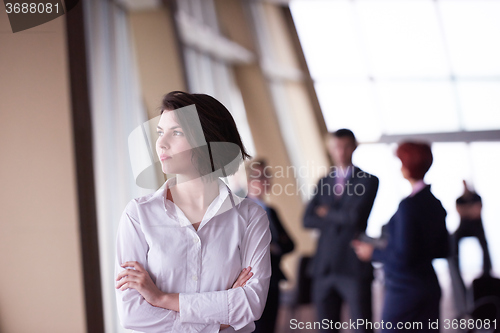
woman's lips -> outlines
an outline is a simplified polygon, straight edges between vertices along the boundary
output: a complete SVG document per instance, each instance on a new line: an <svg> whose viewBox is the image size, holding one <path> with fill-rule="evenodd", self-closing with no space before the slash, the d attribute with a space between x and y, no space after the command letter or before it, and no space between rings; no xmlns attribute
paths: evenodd
<svg viewBox="0 0 500 333"><path fill-rule="evenodd" d="M167 155L160 155L160 160L163 161L169 159L173 158L172 157Z"/></svg>

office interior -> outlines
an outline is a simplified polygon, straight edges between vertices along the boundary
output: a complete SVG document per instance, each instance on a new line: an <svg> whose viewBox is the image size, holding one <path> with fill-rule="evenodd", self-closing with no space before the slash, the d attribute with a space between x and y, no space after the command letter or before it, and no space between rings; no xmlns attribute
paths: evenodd
<svg viewBox="0 0 500 333"><path fill-rule="evenodd" d="M0 10L0 51L1 173L0 248L2 273L0 277L0 332L124 332L116 313L113 270L115 238L120 216L127 202L154 190L138 186L130 157L129 136L139 126L158 116L162 95L173 90L210 94L218 99L231 111L250 154L267 160L275 175L269 201L279 212L284 225L295 242L295 250L283 258L282 268L289 279L281 285L285 295L280 313L279 332L288 332L290 316L299 315L305 320L314 320L312 309L292 313L286 302L297 287L298 263L302 257L314 255L318 233L302 228L302 215L311 190L331 162L324 146L324 135L339 128L352 128L360 143L354 155L354 164L380 178L380 188L369 220L367 234L375 238L411 189L400 174L400 164L394 154L397 143L410 138L431 142L435 161L425 179L447 211L447 229L451 234L460 224L454 201L463 193L462 179L468 181L484 200L482 216L495 276L500 276L500 207L499 203L500 129L500 0L82 0L68 13L42 25L13 34L5 10ZM481 273L482 253L476 238L463 239L460 254L462 274L467 285ZM443 290L442 316L455 316L447 260L437 259L434 264ZM382 280L374 280L374 320L381 317ZM161 186L165 180L160 170L153 175L153 186Z"/></svg>

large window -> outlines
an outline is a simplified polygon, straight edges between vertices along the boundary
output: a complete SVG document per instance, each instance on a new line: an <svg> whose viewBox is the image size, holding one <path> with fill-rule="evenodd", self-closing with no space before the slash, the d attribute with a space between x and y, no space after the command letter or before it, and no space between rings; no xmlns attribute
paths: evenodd
<svg viewBox="0 0 500 333"><path fill-rule="evenodd" d="M495 269L500 269L500 248L492 237L500 233L498 194L500 180L495 175L500 162L500 42L500 0L332 0L324 1L294 0L290 5L299 36L327 126L330 131L345 127L353 130L362 143L354 157L355 163L380 177L381 183L379 192L369 224L368 234L376 235L394 212L399 201L411 190L400 175L398 161L394 156L395 143L406 136L418 135L433 142L434 164L426 178L435 194L443 203L448 212L448 228L452 233L458 225L458 216L455 209L455 199L462 194L462 179L468 180L483 198L483 219ZM462 243L465 271L477 273L480 269L480 247L473 241L468 240ZM493 142L484 142L484 131L494 135Z"/></svg>
<svg viewBox="0 0 500 333"><path fill-rule="evenodd" d="M246 118L246 112L241 93L235 81L232 65L245 64L254 60L254 54L220 34L216 8L214 0L177 0L176 22L181 40L187 77L188 88L191 93L205 93L215 97L231 111L247 149L253 154L255 150L250 130Z"/></svg>

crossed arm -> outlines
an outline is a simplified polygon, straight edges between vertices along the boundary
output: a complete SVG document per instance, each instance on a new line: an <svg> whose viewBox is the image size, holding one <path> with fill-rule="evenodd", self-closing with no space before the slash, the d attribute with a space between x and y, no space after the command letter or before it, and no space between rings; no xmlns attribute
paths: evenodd
<svg viewBox="0 0 500 333"><path fill-rule="evenodd" d="M341 206L337 207L330 205L321 204L321 196L326 196L318 192L309 203L304 214L304 228L316 228L320 229L334 225L353 225L357 226L361 221L366 221L369 215L375 199L379 184L379 179L373 176L368 180L360 184L363 189L362 194L354 193L345 195L352 195L358 197L354 200L352 199L344 201ZM322 189L324 185L325 179L321 179L317 185L318 189ZM326 195L334 195L331 193L327 193Z"/></svg>
<svg viewBox="0 0 500 333"><path fill-rule="evenodd" d="M180 311L179 300L179 293L165 293L160 290L152 280L149 274L139 262L135 261L129 261L122 264L120 266L126 269L119 273L116 279L116 289L124 291L130 288L138 291L151 306L162 308L178 312ZM245 286L247 281L250 279L253 274L250 266L243 269L231 288L232 289ZM222 330L230 326L221 324L219 329Z"/></svg>
<svg viewBox="0 0 500 333"><path fill-rule="evenodd" d="M249 222L240 245L242 265L246 266L230 289L217 291L196 293L164 293L156 287L153 276L148 273L147 266L148 243L137 219L125 212L123 213L117 240L117 254L115 266L118 310L123 327L140 331L155 332L169 332L187 326L197 332L216 332L231 325L235 330L239 330L259 318L264 308L271 272L269 244L271 240L267 216L264 212Z"/></svg>

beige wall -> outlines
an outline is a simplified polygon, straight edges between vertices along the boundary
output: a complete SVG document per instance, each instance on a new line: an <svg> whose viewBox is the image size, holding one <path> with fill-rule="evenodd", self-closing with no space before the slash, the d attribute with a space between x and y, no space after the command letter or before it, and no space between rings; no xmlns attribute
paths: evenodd
<svg viewBox="0 0 500 333"><path fill-rule="evenodd" d="M14 333L19 332L85 332L84 300L78 225L69 92L64 16L28 31L12 34L6 12L0 9L0 154L2 161L0 165L1 188L0 197L0 268L0 332Z"/></svg>

